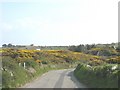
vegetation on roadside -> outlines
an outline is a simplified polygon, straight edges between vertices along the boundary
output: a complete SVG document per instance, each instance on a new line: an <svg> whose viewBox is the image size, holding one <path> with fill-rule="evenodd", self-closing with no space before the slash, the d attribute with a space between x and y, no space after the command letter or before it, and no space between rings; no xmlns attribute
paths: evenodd
<svg viewBox="0 0 120 90"><path fill-rule="evenodd" d="M118 88L118 75L119 69L118 71L118 66L116 63L115 65L111 64L107 64L96 66L92 66L84 64L79 64L76 69L75 68L74 74L78 79L80 82L84 83L87 87L92 88Z"/></svg>
<svg viewBox="0 0 120 90"><path fill-rule="evenodd" d="M69 51L57 50L40 50L42 51L34 50L24 50L12 49L8 48L10 49L2 49L2 77L2 87L5 88L19 87L23 85L28 82L29 82L35 78L39 75L41 75L46 72L50 70L56 69L71 68L76 66L79 62L79 61L83 62L87 62L91 58L97 58L95 56L91 55L87 55L82 53L73 52ZM99 60L100 58L101 57L97 57ZM24 68L24 64L25 62L25 66Z"/></svg>
<svg viewBox="0 0 120 90"><path fill-rule="evenodd" d="M0 57L2 61L2 68L1 66L2 74L2 87L4 88L8 88L19 87L30 81L34 79L38 76L50 70L57 69L73 68L77 67L74 72L75 76L86 85L89 87L96 87L94 88L103 87L110 87L112 88L117 87L118 83L117 85L118 78L117 76L119 71L118 67L116 68L114 67L118 64L120 64L120 58L119 47L115 49L116 48L110 47L99 47L95 45L87 45L87 50L86 48L85 50L86 46L80 45L79 47L72 47L71 49L67 50L30 50L26 49L8 48L4 48L1 50L0 51ZM74 51L74 49L77 50L77 51ZM55 47L56 49L58 48L56 47ZM59 48L64 48L62 47L61 47Z"/></svg>
<svg viewBox="0 0 120 90"><path fill-rule="evenodd" d="M2 88L8 88L19 87L23 85L28 82L29 82L34 79L39 75L41 75L46 72L50 70L54 69L56 69L49 66L46 66L40 67L38 63L32 60L26 61L26 66L25 70L23 66L22 66L24 64L21 64L21 65L20 67L18 63L16 63L16 61L9 57L3 57L2 64L3 68L2 66Z"/></svg>

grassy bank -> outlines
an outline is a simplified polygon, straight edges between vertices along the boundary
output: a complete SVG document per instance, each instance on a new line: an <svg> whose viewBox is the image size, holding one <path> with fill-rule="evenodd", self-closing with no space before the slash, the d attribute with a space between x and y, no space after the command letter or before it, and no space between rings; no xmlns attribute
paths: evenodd
<svg viewBox="0 0 120 90"><path fill-rule="evenodd" d="M77 79L88 87L91 88L118 88L118 68L114 69L113 67L117 65L116 63L116 65L108 64L96 66L91 66L84 64L79 64L76 69L75 68L74 74L77 78Z"/></svg>
<svg viewBox="0 0 120 90"><path fill-rule="evenodd" d="M49 66L42 66L42 67L37 64L36 62L32 61L31 60L29 64L24 70L23 66L19 66L18 63L17 63L10 58L4 58L3 62L2 63L4 67L3 69L6 69L2 71L2 87L5 88L9 88L18 87L23 85L28 82L29 82L34 79L38 76L41 75L46 72L50 70L55 69Z"/></svg>
<svg viewBox="0 0 120 90"><path fill-rule="evenodd" d="M10 88L19 87L33 80L39 76L40 76L44 73L49 71L52 70L62 69L69 68L67 65L68 64L64 65L66 64L56 64L52 65L54 64L49 64L45 65L43 64L41 65L36 62L32 60L30 60L26 62L26 66L25 68L21 65L20 67L19 64L12 60L12 58L5 58L7 57L3 58L3 62L2 63L4 68L3 68L4 70L2 72L2 88Z"/></svg>

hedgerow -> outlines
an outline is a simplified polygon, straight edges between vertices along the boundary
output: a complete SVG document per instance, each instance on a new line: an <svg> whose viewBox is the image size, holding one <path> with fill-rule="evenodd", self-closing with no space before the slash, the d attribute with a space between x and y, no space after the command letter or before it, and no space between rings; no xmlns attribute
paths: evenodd
<svg viewBox="0 0 120 90"><path fill-rule="evenodd" d="M119 72L117 64L113 65L109 64L107 64L96 66L92 66L80 63L77 67L74 72L74 74L78 79L78 80L87 86L87 87L92 88L118 88L118 72ZM115 68L111 68L115 66L116 66Z"/></svg>

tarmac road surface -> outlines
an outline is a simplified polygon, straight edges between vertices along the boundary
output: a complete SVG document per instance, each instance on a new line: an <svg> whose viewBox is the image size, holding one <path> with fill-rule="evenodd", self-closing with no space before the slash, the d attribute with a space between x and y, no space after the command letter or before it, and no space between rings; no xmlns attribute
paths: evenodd
<svg viewBox="0 0 120 90"><path fill-rule="evenodd" d="M86 88L83 84L79 83L75 77L74 77L73 73L74 69L64 69L62 70L53 70L46 73L39 77L35 80L29 83L28 83L25 85L19 88Z"/></svg>

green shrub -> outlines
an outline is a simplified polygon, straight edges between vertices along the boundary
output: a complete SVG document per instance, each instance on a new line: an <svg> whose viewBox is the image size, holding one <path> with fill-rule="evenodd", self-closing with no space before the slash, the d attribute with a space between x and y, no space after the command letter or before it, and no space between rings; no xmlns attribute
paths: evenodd
<svg viewBox="0 0 120 90"><path fill-rule="evenodd" d="M19 86L25 83L26 83L26 82L30 77L26 70L22 67L19 66L18 63L17 63L9 57L7 58L3 58L2 61L2 65L4 70L2 72L2 78L3 84L2 82L3 87L14 87ZM11 74L12 72L12 76Z"/></svg>
<svg viewBox="0 0 120 90"><path fill-rule="evenodd" d="M31 67L34 68L38 68L38 63L33 60L27 60L26 59L25 64L27 68Z"/></svg>
<svg viewBox="0 0 120 90"><path fill-rule="evenodd" d="M115 70L110 69L112 68L112 65L107 65L109 64L98 66L88 66L84 64L79 64L76 69L75 68L74 74L78 79L78 80L86 85L91 88L91 87L94 88L117 88L118 86L118 71L117 69Z"/></svg>

